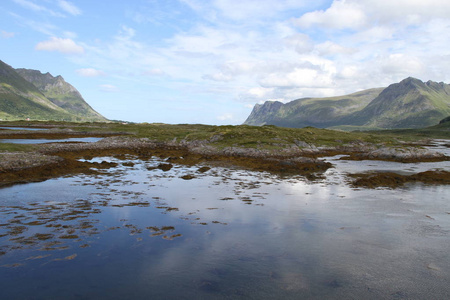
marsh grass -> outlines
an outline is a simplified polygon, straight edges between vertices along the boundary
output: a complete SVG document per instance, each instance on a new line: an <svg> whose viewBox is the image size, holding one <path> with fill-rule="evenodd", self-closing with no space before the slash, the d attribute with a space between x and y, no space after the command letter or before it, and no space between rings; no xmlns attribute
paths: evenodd
<svg viewBox="0 0 450 300"><path fill-rule="evenodd" d="M232 147L257 148L266 149L279 149L295 145L302 147L309 146L336 146L357 141L362 142L391 144L396 142L393 137L387 137L377 134L358 132L357 133L307 127L299 129L297 128L288 128L272 126L252 126L246 125L230 126L218 126L191 124L170 125L166 124L130 124L126 125L118 124L108 124L106 127L111 131L130 133L138 137L146 138L159 141L207 141L211 145L219 148Z"/></svg>
<svg viewBox="0 0 450 300"><path fill-rule="evenodd" d="M4 143L0 143L0 152L26 152L35 150L35 146L33 145L22 144Z"/></svg>
<svg viewBox="0 0 450 300"><path fill-rule="evenodd" d="M235 125L218 126L197 124L179 124L175 125L156 123L129 123L125 124L116 122L104 123L93 122L85 123L29 121L0 122L0 125L19 126L48 127L60 129L67 129L88 135L92 133L115 133L119 135L128 135L160 142L203 141L216 148L235 147L264 149L271 150L283 149L294 146L302 148L311 146L322 147L333 147L347 144L362 143L369 143L377 145L400 145L400 141L414 141L427 138L450 138L449 127L436 126L420 129L389 130L367 131L347 131L327 129L321 129L312 127L296 128L277 127L272 125L261 126ZM14 146L2 144L0 150L11 151L25 151L32 150L32 147L21 145Z"/></svg>

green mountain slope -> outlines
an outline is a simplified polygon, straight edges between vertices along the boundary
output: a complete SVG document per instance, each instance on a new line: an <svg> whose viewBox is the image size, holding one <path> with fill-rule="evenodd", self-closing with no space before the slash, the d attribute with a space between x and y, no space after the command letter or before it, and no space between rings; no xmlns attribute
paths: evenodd
<svg viewBox="0 0 450 300"><path fill-rule="evenodd" d="M388 128L419 128L434 125L450 114L450 85L429 81L425 83L417 79L410 77L398 83L390 85L376 98L372 101L362 110L353 114L347 121L353 125L362 125L371 127Z"/></svg>
<svg viewBox="0 0 450 300"><path fill-rule="evenodd" d="M322 128L338 125L341 125L344 119L353 113L360 110L365 107L383 91L383 88L376 88L338 97L316 98L306 98L295 100L285 104L279 102L267 101L262 105L256 104L252 112L244 124L251 125L273 125L299 128L307 126L312 126Z"/></svg>
<svg viewBox="0 0 450 300"><path fill-rule="evenodd" d="M106 121L106 119L88 105L77 90L63 79L63 77L59 76L54 77L49 73L42 74L40 71L27 69L16 69L16 72L39 89L51 102L83 120L100 121Z"/></svg>
<svg viewBox="0 0 450 300"><path fill-rule="evenodd" d="M29 118L35 120L54 120L77 121L106 121L106 119L96 112L84 101L75 88L68 84L59 76L55 78L49 74L42 74L38 71L35 71L22 69L18 72L10 66L0 60L0 119L5 120L16 120ZM28 71L36 72L43 76L48 76L53 80L41 81L47 89L37 86L20 75L20 73L25 73Z"/></svg>
<svg viewBox="0 0 450 300"><path fill-rule="evenodd" d="M380 88L367 90L345 96L328 98L308 98L296 100L285 104L278 102L272 102L268 101L262 105L257 104L244 124L253 125L263 125L267 124L288 127L299 127L312 126L321 128L339 126L355 129L359 127L368 128L417 128L429 126L436 124L446 116L450 115L450 85L429 81L425 83L415 78L407 78L399 83L393 84L386 88Z"/></svg>
<svg viewBox="0 0 450 300"><path fill-rule="evenodd" d="M28 82L23 78L10 66L0 61L0 119L23 119L27 118L38 119L64 119L69 118L72 116L45 97L34 85Z"/></svg>

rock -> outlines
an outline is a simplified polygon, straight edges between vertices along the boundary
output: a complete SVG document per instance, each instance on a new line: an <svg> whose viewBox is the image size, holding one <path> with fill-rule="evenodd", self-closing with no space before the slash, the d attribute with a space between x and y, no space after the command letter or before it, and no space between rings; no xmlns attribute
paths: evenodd
<svg viewBox="0 0 450 300"><path fill-rule="evenodd" d="M158 165L157 168L163 171L168 171L172 169L173 165L171 164L166 163L162 163Z"/></svg>
<svg viewBox="0 0 450 300"><path fill-rule="evenodd" d="M210 170L212 168L208 167L202 167L198 169L197 172L202 173L204 173Z"/></svg>
<svg viewBox="0 0 450 300"><path fill-rule="evenodd" d="M444 159L445 155L441 153L435 152L430 150L413 147L392 148L388 147L383 147L369 152L365 155L369 158L374 159L385 159L403 161L412 161L428 159L428 160L433 159Z"/></svg>

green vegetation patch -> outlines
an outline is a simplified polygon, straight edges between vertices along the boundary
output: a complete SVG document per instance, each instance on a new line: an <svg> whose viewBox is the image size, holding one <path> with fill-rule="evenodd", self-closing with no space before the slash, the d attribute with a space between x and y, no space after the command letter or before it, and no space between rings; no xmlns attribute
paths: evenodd
<svg viewBox="0 0 450 300"><path fill-rule="evenodd" d="M32 151L36 148L35 147L34 145L21 144L5 143L4 143L0 143L0 152L25 152Z"/></svg>
<svg viewBox="0 0 450 300"><path fill-rule="evenodd" d="M141 124L105 123L32 122L0 122L4 125L46 127L50 126L61 129L69 128L74 132L82 132L86 134L93 132L100 133L104 132L128 135L160 142L173 142L177 143L199 141L218 148L233 147L264 149L282 149L288 147L297 147L302 148L314 146L327 146L331 147L360 142L389 145L398 143L394 137L377 132L377 135L370 132L351 132L316 128L312 127L296 128L277 127L272 125L258 126L243 125L233 126L219 126L195 124L180 124L176 125L139 123Z"/></svg>

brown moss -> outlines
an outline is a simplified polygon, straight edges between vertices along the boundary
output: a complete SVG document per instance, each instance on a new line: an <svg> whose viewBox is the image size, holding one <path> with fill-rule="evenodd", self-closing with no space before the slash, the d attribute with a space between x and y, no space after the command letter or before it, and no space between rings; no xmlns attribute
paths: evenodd
<svg viewBox="0 0 450 300"><path fill-rule="evenodd" d="M427 171L411 175L403 175L390 172L374 173L350 174L349 176L355 179L350 183L355 187L360 187L371 188L384 187L395 188L403 185L407 183L416 183L418 182L426 184L450 184L450 172L444 171Z"/></svg>
<svg viewBox="0 0 450 300"><path fill-rule="evenodd" d="M212 168L208 167L202 167L198 169L197 172L202 173L204 173L210 170Z"/></svg>
<svg viewBox="0 0 450 300"><path fill-rule="evenodd" d="M54 235L52 234L45 234L37 233L33 236L39 240L47 240L53 238Z"/></svg>
<svg viewBox="0 0 450 300"><path fill-rule="evenodd" d="M168 235L163 236L163 239L168 240L172 240L177 237L181 237L183 235L181 234L173 234L175 235L167 236Z"/></svg>
<svg viewBox="0 0 450 300"><path fill-rule="evenodd" d="M161 227L161 229L162 231L175 230L175 227L173 226L165 226Z"/></svg>
<svg viewBox="0 0 450 300"><path fill-rule="evenodd" d="M61 239L75 239L79 238L79 236L74 234L67 234L69 235L64 235L58 237Z"/></svg>
<svg viewBox="0 0 450 300"><path fill-rule="evenodd" d="M157 232L161 230L157 227L153 226L148 226L150 227L145 227L148 229L152 231Z"/></svg>
<svg viewBox="0 0 450 300"><path fill-rule="evenodd" d="M308 174L324 171L329 168L331 164L319 161L313 162L306 162L292 161L285 157L257 157L222 155L202 155L191 152L187 147L177 146L170 146L163 143L150 146L137 146L132 143L127 147L122 145L120 148L109 149L107 144L104 149L98 147L90 149L73 145L64 145L64 147L47 148L44 146L38 149L44 153L55 155L62 159L61 161L31 168L25 168L20 170L6 169L0 173L0 186L10 185L15 183L39 181L70 174L96 174L100 171L94 169L100 169L116 167L117 163L105 162L100 163L92 162L78 161L78 159L83 158L89 159L95 157L107 156L126 157L132 155L137 158L145 160L153 157L167 158L172 163L162 163L155 167L149 168L150 170L156 168L167 171L173 168L173 163L177 163L190 166L202 163L214 163L220 166L226 166L233 165L256 170L280 173ZM201 167L197 171L201 173L208 171L211 167ZM192 175L187 175L184 179L193 179ZM30 135L29 137L36 138L36 136Z"/></svg>
<svg viewBox="0 0 450 300"><path fill-rule="evenodd" d="M162 163L158 165L157 168L163 171L168 171L172 169L173 167L173 165L171 164L166 163Z"/></svg>
<svg viewBox="0 0 450 300"><path fill-rule="evenodd" d="M86 162L82 162L71 159L65 159L60 162L31 168L27 169L15 170L11 170L7 172L0 173L0 186L6 186L11 185L15 183L23 183L43 181L48 179L71 174L76 174L80 173L87 174L97 174L98 172L91 169L92 164Z"/></svg>
<svg viewBox="0 0 450 300"><path fill-rule="evenodd" d="M350 160L354 161L371 160L375 160L388 161L406 163L411 163L432 162L436 162L449 161L449 156L423 157L371 157L366 154L362 153L346 153L344 157L341 157L340 160Z"/></svg>

